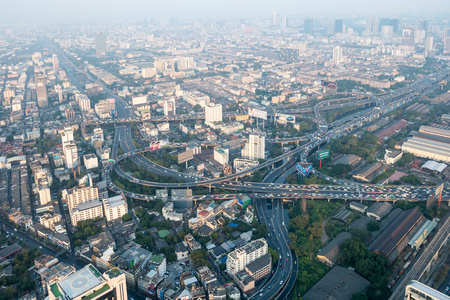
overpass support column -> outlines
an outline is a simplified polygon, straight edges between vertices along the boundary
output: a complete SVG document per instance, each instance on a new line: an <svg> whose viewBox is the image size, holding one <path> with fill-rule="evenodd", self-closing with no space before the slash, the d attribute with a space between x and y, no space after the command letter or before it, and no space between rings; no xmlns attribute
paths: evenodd
<svg viewBox="0 0 450 300"><path fill-rule="evenodd" d="M329 198L327 198L327 202L330 202L331 199Z"/></svg>
<svg viewBox="0 0 450 300"><path fill-rule="evenodd" d="M281 142L282 149L284 146L284 142Z"/></svg>
<svg viewBox="0 0 450 300"><path fill-rule="evenodd" d="M299 141L295 141L296 149L298 147L299 143Z"/></svg>

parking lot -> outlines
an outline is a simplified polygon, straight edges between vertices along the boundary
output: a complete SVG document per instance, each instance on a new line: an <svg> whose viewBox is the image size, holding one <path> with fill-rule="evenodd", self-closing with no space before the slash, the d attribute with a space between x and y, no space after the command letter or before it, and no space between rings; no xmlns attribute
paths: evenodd
<svg viewBox="0 0 450 300"><path fill-rule="evenodd" d="M179 284L180 281L179 276L184 272L192 272L196 269L195 268L193 264L190 260L191 259L186 259L178 261L177 261L167 265L168 277L170 281L175 283L178 287L180 283Z"/></svg>

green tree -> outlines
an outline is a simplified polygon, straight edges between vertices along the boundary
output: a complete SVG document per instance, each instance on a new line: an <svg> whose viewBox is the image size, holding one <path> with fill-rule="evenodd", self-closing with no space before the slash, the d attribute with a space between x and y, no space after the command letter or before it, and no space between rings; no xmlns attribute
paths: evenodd
<svg viewBox="0 0 450 300"><path fill-rule="evenodd" d="M378 231L380 228L379 224L377 224L379 223L373 220L372 220L368 223L367 228L367 230L371 232L376 231Z"/></svg>
<svg viewBox="0 0 450 300"><path fill-rule="evenodd" d="M127 213L122 216L122 220L125 222L127 222L131 220L131 217L129 213Z"/></svg>
<svg viewBox="0 0 450 300"><path fill-rule="evenodd" d="M358 292L353 294L351 300L368 300L368 297L365 292Z"/></svg>

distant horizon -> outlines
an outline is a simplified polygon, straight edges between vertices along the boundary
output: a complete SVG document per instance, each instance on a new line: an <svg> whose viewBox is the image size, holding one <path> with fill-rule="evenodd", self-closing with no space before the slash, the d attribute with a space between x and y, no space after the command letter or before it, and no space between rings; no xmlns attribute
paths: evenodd
<svg viewBox="0 0 450 300"><path fill-rule="evenodd" d="M65 1L47 0L38 1L28 0L21 1L10 1L1 4L5 13L0 20L0 24L34 23L45 24L64 24L82 22L88 23L93 22L124 22L141 21L147 18L165 19L174 18L184 20L223 18L229 19L248 18L269 19L274 10L279 14L297 18L319 17L369 16L381 16L402 18L407 16L431 20L437 18L450 20L450 6L448 0L432 0L428 1L418 0L389 0L367 1L363 2L356 0L324 0L316 2L301 0L284 0L274 1L262 0L258 1L254 0L197 0L189 1L177 0L157 1L131 0L127 1L115 0L80 0L70 4Z"/></svg>

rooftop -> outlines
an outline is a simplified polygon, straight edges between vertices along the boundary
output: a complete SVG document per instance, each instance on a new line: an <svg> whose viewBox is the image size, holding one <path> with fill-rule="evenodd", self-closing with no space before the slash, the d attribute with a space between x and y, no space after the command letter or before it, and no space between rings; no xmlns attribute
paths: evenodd
<svg viewBox="0 0 450 300"><path fill-rule="evenodd" d="M59 286L69 298L75 298L104 283L104 279L96 268L92 265L88 265L82 269L63 280L58 283Z"/></svg>
<svg viewBox="0 0 450 300"><path fill-rule="evenodd" d="M350 300L354 293L365 290L369 286L370 282L355 272L355 271L338 266L334 266L329 272L306 293L303 297L304 300L320 300L324 299L332 300L336 299L343 300Z"/></svg>

